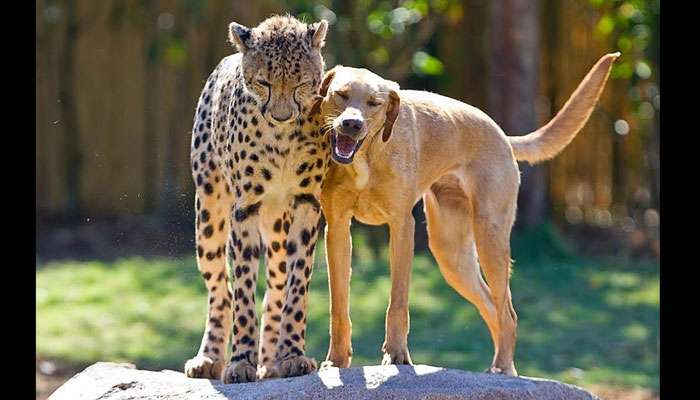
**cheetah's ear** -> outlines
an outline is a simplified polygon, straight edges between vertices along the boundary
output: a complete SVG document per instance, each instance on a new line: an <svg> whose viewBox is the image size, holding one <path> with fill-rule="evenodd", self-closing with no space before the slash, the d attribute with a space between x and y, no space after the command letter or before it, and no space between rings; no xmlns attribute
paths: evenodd
<svg viewBox="0 0 700 400"><path fill-rule="evenodd" d="M232 22L229 26L229 41L237 47L239 51L243 53L250 48L251 29L235 22Z"/></svg>
<svg viewBox="0 0 700 400"><path fill-rule="evenodd" d="M327 32L328 22L324 19L319 22L309 25L308 30L310 36L311 34L311 43L312 47L318 48L322 48L325 44L325 39Z"/></svg>

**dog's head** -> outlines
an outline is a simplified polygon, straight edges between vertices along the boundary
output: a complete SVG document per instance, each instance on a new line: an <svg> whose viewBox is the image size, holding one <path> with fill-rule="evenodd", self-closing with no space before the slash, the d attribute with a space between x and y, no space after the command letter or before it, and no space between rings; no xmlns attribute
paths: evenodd
<svg viewBox="0 0 700 400"><path fill-rule="evenodd" d="M321 111L324 121L324 127L329 128L331 137L332 158L337 162L343 164L350 164L354 156L361 148L363 143L369 136L370 140L376 135L381 134L383 142L389 141L400 108L399 87L397 83L386 80L366 69L337 66L326 73L320 88L320 93L324 98L321 104Z"/></svg>

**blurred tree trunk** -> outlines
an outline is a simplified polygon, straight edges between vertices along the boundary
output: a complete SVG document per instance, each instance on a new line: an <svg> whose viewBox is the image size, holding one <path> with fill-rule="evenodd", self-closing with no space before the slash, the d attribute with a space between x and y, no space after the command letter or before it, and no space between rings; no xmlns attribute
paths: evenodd
<svg viewBox="0 0 700 400"><path fill-rule="evenodd" d="M488 0L470 0L464 2L465 14L465 27L461 36L465 44L466 48L464 52L467 56L462 74L464 82L460 85L460 89L469 104L481 109L487 109L488 87L488 81L479 77L487 76L489 67L488 52L488 42L486 39L488 35L487 24L483 23L489 16L489 9Z"/></svg>
<svg viewBox="0 0 700 400"><path fill-rule="evenodd" d="M157 19L159 11L159 0L146 0L144 4L145 14L144 35L146 39L146 53L144 59L145 80L144 93L144 127L143 138L144 194L144 211L148 213L154 211L156 204L157 151L158 147L157 138L157 112L159 105L159 82L158 75L159 61L158 57L159 49L157 26Z"/></svg>
<svg viewBox="0 0 700 400"><path fill-rule="evenodd" d="M179 135L187 135L191 128L185 123L191 121L189 117L183 117L193 111L188 110L191 96L189 83L187 79L191 74L191 64L187 58L187 53L182 60L173 61L174 79L174 93L178 93L178 100L174 102L170 117L170 123L165 138L163 173L164 182L160 192L159 201L159 213L162 220L172 224L178 220L178 191L177 172L181 159L189 160L189 156L179 157L182 153L178 147ZM184 12L182 17L176 19L173 37L177 40L187 41L188 35L188 30L193 24Z"/></svg>
<svg viewBox="0 0 700 400"><path fill-rule="evenodd" d="M549 118L553 118L558 111L557 102L559 91L559 85L556 76L557 62L559 55L558 51L560 39L561 0L545 0L543 4L543 22L546 31L544 41L545 47L542 52L542 57L546 60L545 73L549 77L546 81L547 85L546 92L549 102Z"/></svg>
<svg viewBox="0 0 700 400"><path fill-rule="evenodd" d="M631 201L634 196L629 196L629 192L627 174L627 164L624 143L628 136L614 133L612 141L612 159L613 163L612 176L612 186L613 204L622 204L630 211L634 205ZM611 91L615 99L612 103L611 116L620 116L624 115L623 105L625 104L625 99L620 94L625 95L624 86L625 83L620 81L613 81L611 86L617 85L620 89Z"/></svg>
<svg viewBox="0 0 700 400"><path fill-rule="evenodd" d="M67 217L71 219L80 218L82 213L81 198L81 179L82 159L78 116L75 104L75 75L76 43L80 30L80 26L77 17L76 4L74 0L67 0L65 4L66 26L63 47L61 52L59 90L60 107L64 129L64 140L63 144L66 190L67 195L66 212Z"/></svg>
<svg viewBox="0 0 700 400"><path fill-rule="evenodd" d="M653 208L659 211L660 203L660 167L659 150L660 136L659 115L658 111L655 111L652 123L652 130L647 152L649 159L650 183Z"/></svg>
<svg viewBox="0 0 700 400"><path fill-rule="evenodd" d="M536 129L537 121L534 104L536 99L538 85L539 55L538 43L539 37L539 0L493 0L491 4L491 73L490 114L508 135L525 134ZM546 207L546 187L544 171L541 166L533 167L522 163L521 168L522 172L518 206L518 227L530 227L544 222Z"/></svg>
<svg viewBox="0 0 700 400"><path fill-rule="evenodd" d="M362 18L354 18L357 13L356 4L355 0L332 0L330 8L337 11L337 23L330 29L326 39L327 42L332 42L334 49L342 49L348 46L354 49L364 48L359 43L361 40L360 36L366 28L366 21ZM357 51L340 51L335 54L326 54L331 56L333 63L353 66L360 64L357 58L362 56Z"/></svg>

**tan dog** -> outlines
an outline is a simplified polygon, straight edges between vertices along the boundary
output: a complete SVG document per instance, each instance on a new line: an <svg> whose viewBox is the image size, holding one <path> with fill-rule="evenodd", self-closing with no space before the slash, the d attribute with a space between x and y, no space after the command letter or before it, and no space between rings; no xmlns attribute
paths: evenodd
<svg viewBox="0 0 700 400"><path fill-rule="evenodd" d="M327 222L325 234L331 298L331 333L330 346L325 365L349 367L352 354L348 291L351 271L351 246L350 223L352 216L369 225L389 224L390 234L390 263L392 286L386 320L383 364L412 364L407 345L409 327L408 293L414 248L414 221L411 208L423 196L430 247L448 284L477 307L491 334L495 350L490 372L517 375L513 360L516 337L517 317L512 305L510 289L510 235L515 216L520 177L516 159L534 163L552 158L565 148L587 121L606 83L612 64L620 53L612 53L601 58L583 80L559 113L545 126L525 136L508 137L494 121L480 110L459 101L424 91L400 90L398 84L386 80L367 70L338 66L327 72L321 87L321 111L326 121L325 130L330 130L333 162L324 181L321 203ZM481 276L479 264L483 269L488 285Z"/></svg>

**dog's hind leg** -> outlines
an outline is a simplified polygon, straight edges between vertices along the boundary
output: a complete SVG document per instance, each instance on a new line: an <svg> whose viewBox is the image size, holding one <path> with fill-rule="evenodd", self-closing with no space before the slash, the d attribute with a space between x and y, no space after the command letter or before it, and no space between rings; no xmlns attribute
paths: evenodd
<svg viewBox="0 0 700 400"><path fill-rule="evenodd" d="M429 246L438 263L441 272L449 285L468 301L475 305L488 327L494 346L494 353L497 352L499 340L496 308L489 289L482 277L477 261L471 222L470 202L461 188L448 176L435 183L423 197L429 240Z"/></svg>
<svg viewBox="0 0 700 400"><path fill-rule="evenodd" d="M513 363L517 325L517 315L513 307L509 283L511 270L510 235L515 216L519 174L517 169L508 167L498 172L493 168L481 176L472 177L471 182L473 186L468 193L472 201L473 219L472 217L476 248L480 263L489 286L496 309L497 316L498 346L490 372L518 376Z"/></svg>

